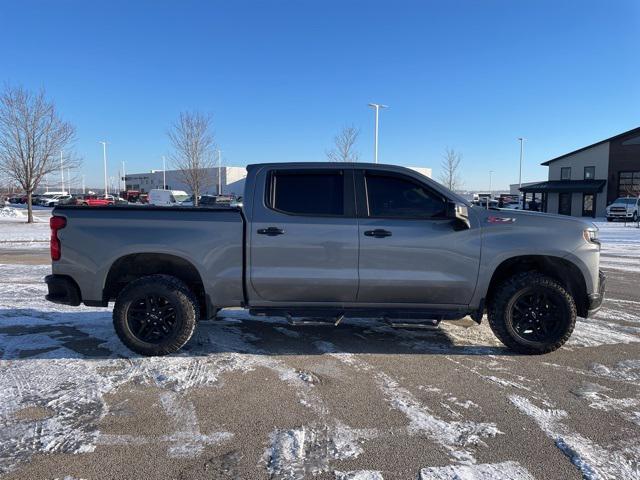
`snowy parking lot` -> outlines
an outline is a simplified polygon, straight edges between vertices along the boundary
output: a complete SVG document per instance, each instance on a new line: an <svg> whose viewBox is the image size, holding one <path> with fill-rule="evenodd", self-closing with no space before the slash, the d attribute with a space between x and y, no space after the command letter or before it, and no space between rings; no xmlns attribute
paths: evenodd
<svg viewBox="0 0 640 480"><path fill-rule="evenodd" d="M496 340L485 321L479 326L468 320L446 323L437 331L395 329L375 320L347 320L335 328L316 326L293 327L280 319L250 316L242 310L224 310L220 320L201 322L191 342L178 354L161 358L142 358L122 347L112 328L110 308L63 307L46 302L42 278L49 273L47 211L38 211L38 224L23 225L24 217L0 216L0 478L43 478L322 479L640 479L640 230L629 224L598 222L603 243L601 265L608 277L607 300L595 318L580 319L569 343L557 352L542 356L516 356Z"/></svg>

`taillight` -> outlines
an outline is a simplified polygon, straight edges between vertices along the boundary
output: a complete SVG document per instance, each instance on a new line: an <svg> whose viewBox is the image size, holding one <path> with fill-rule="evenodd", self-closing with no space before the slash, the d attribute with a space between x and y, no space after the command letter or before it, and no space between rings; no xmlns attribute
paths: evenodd
<svg viewBox="0 0 640 480"><path fill-rule="evenodd" d="M58 234L58 231L66 226L66 218L58 216L52 216L50 219L51 236L50 237L50 251L52 260L56 261L60 259L61 255L61 244L57 234Z"/></svg>

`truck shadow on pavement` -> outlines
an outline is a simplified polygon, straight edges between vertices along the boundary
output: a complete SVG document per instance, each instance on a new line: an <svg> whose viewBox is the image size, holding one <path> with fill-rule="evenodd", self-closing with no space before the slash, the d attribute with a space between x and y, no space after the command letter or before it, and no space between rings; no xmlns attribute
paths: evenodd
<svg viewBox="0 0 640 480"><path fill-rule="evenodd" d="M192 338L175 356L205 356L223 353L254 354L270 356L287 355L323 355L324 351L316 346L318 342L330 343L338 353L398 355L456 355L485 356L489 355L510 356L517 355L498 344L485 326L454 326L443 322L439 330L423 330L416 328L394 328L379 320L367 319L345 319L339 326L291 325L283 319L272 317L253 317L242 311L231 311L229 315L224 312L216 320L200 321ZM46 311L34 309L0 309L0 359L94 359L137 358L141 356L128 350L120 341L113 328L110 311L72 312Z"/></svg>

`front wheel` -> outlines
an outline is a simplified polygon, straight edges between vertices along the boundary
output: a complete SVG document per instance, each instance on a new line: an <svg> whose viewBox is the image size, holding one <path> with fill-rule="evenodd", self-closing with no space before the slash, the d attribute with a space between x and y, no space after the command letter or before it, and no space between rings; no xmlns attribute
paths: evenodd
<svg viewBox="0 0 640 480"><path fill-rule="evenodd" d="M150 356L166 355L177 351L191 338L199 315L198 302L193 293L183 281L168 275L150 275L131 282L117 296L113 312L113 320L116 333L124 344L133 351L140 354Z"/></svg>
<svg viewBox="0 0 640 480"><path fill-rule="evenodd" d="M495 335L509 348L519 353L530 354L542 354L554 351L561 347L569 338L574 329L577 315L574 299L560 283L553 279L537 272L525 272L509 278L499 286L488 311L489 324Z"/></svg>

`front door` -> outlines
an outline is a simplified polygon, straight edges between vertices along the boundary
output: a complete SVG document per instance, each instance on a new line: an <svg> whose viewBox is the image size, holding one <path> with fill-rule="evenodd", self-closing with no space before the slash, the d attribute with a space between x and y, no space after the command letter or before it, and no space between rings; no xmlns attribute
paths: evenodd
<svg viewBox="0 0 640 480"><path fill-rule="evenodd" d="M395 173L382 173L378 171L359 171L356 175L356 189L359 193L359 205L364 204L365 208L359 211L359 229L360 249L358 302L369 303L382 303L447 304L464 305L468 304L475 290L479 266L481 241L479 228L459 229L450 218L445 218L445 198L427 185L411 177Z"/></svg>
<svg viewBox="0 0 640 480"><path fill-rule="evenodd" d="M571 211L572 197L571 193L559 193L558 213L564 215L571 215Z"/></svg>
<svg viewBox="0 0 640 480"><path fill-rule="evenodd" d="M353 195L353 175L351 169L332 169L274 170L262 174L255 180L261 183L254 197L254 215L251 223L250 256L250 282L256 294L266 302L355 302L358 283L358 234Z"/></svg>
<svg viewBox="0 0 640 480"><path fill-rule="evenodd" d="M589 194L585 193L583 194L582 211L582 216L592 217L595 218L595 194Z"/></svg>

